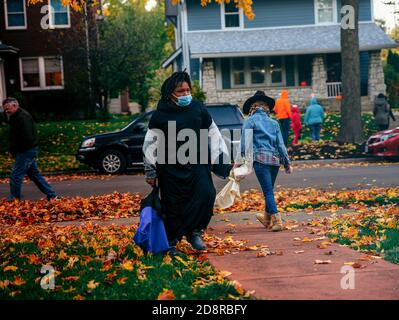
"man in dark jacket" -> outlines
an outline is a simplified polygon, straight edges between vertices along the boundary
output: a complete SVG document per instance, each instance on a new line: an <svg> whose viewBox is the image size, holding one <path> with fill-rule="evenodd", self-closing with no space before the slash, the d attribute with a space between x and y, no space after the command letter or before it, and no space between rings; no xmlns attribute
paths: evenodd
<svg viewBox="0 0 399 320"><path fill-rule="evenodd" d="M391 117L393 121L397 121L396 120L391 109L386 96L382 93L380 93L375 99L373 113L376 125L377 125L380 131L388 130L390 126L390 119Z"/></svg>
<svg viewBox="0 0 399 320"><path fill-rule="evenodd" d="M3 107L5 112L9 117L9 124L10 128L9 137L9 150L12 156L15 160L10 180L10 190L11 194L10 199L21 199L21 189L24 178L26 174L46 196L48 200L56 198L56 194L52 188L41 174L38 169L36 161L37 157L38 136L36 126L32 117L27 111L19 107L18 101L14 98L8 98L3 101Z"/></svg>

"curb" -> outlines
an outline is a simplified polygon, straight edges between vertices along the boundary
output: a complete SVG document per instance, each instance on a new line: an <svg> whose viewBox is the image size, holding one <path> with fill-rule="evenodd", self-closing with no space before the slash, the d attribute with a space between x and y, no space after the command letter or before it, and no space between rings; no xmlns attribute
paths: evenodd
<svg viewBox="0 0 399 320"><path fill-rule="evenodd" d="M366 157L362 158L344 158L338 159L310 160L302 160L292 161L292 163L299 164L306 164L304 163L313 164L334 163L338 162L345 163L351 163L370 162L374 162L378 163L379 162L383 162L381 158L373 157Z"/></svg>
<svg viewBox="0 0 399 320"><path fill-rule="evenodd" d="M369 157L365 158L344 158L336 159L302 160L293 160L292 163L295 164L324 164L341 162L342 163L355 163L368 162L373 163L384 162L383 159L376 157ZM99 171L95 170L80 170L76 171L69 171L47 172L40 172L46 176L69 175L80 175L97 173L100 175ZM141 173L144 171L140 168L134 168L132 169L128 169L123 175L134 173ZM10 176L9 174L5 175L0 174L0 178L9 178ZM117 176L115 175L109 175L112 176ZM105 175L107 174L102 174Z"/></svg>
<svg viewBox="0 0 399 320"><path fill-rule="evenodd" d="M67 175L76 175L93 174L97 173L98 175L102 175L117 176L118 174L113 175L111 174L101 174L99 171L95 170L79 170L77 171L68 171L48 172L42 172L40 173L44 176L48 176ZM144 171L140 169L139 169L128 169L127 172L118 175L122 175L131 174L135 172L137 173L142 172ZM4 175L0 174L0 179L9 178L11 174L8 174Z"/></svg>

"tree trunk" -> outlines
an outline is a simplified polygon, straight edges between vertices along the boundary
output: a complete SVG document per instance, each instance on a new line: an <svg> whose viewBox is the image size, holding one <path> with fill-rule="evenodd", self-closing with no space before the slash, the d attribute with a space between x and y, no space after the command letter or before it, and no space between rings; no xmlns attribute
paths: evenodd
<svg viewBox="0 0 399 320"><path fill-rule="evenodd" d="M359 144L364 141L361 117L361 104L360 81L359 37L358 29L359 27L358 19L359 15L358 8L358 0L342 0L342 6L349 5L354 8L355 20L354 29L351 28L345 29L341 26L341 50L342 72L342 89L341 112L341 126L338 141L344 143L352 143Z"/></svg>
<svg viewBox="0 0 399 320"><path fill-rule="evenodd" d="M103 98L104 100L103 104L103 108L104 112L109 112L109 102L110 104L109 97L109 90L105 90Z"/></svg>
<svg viewBox="0 0 399 320"><path fill-rule="evenodd" d="M92 118L95 114L95 104L93 100L92 76L92 64L91 60L90 37L90 33L89 29L90 25L90 8L88 8L88 4L86 1L84 5L83 5L85 20L86 54L88 82L89 103L87 113L88 111L89 118Z"/></svg>

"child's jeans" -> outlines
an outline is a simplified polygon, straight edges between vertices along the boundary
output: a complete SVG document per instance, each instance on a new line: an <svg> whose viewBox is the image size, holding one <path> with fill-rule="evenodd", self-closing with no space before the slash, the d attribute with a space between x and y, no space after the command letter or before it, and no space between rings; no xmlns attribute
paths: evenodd
<svg viewBox="0 0 399 320"><path fill-rule="evenodd" d="M279 170L279 166L274 166L263 164L259 162L254 162L253 166L258 180L261 186L265 199L265 211L272 215L278 213L274 195L274 186Z"/></svg>

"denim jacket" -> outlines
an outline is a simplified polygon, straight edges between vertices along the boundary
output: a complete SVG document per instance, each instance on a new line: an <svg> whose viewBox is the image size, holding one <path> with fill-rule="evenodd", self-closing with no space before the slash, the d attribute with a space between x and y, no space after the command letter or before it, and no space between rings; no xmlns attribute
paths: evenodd
<svg viewBox="0 0 399 320"><path fill-rule="evenodd" d="M243 125L243 130L241 140L241 156L247 158L249 153L253 152L252 156L254 161L260 162L265 164L278 166L281 164L287 167L290 163L289 157L284 143L278 122L270 118L266 112L262 109L257 109L250 117L246 119ZM249 139L251 139L251 129L253 133L252 150L248 150L248 146L251 146ZM246 141L248 141L248 145L245 146Z"/></svg>

